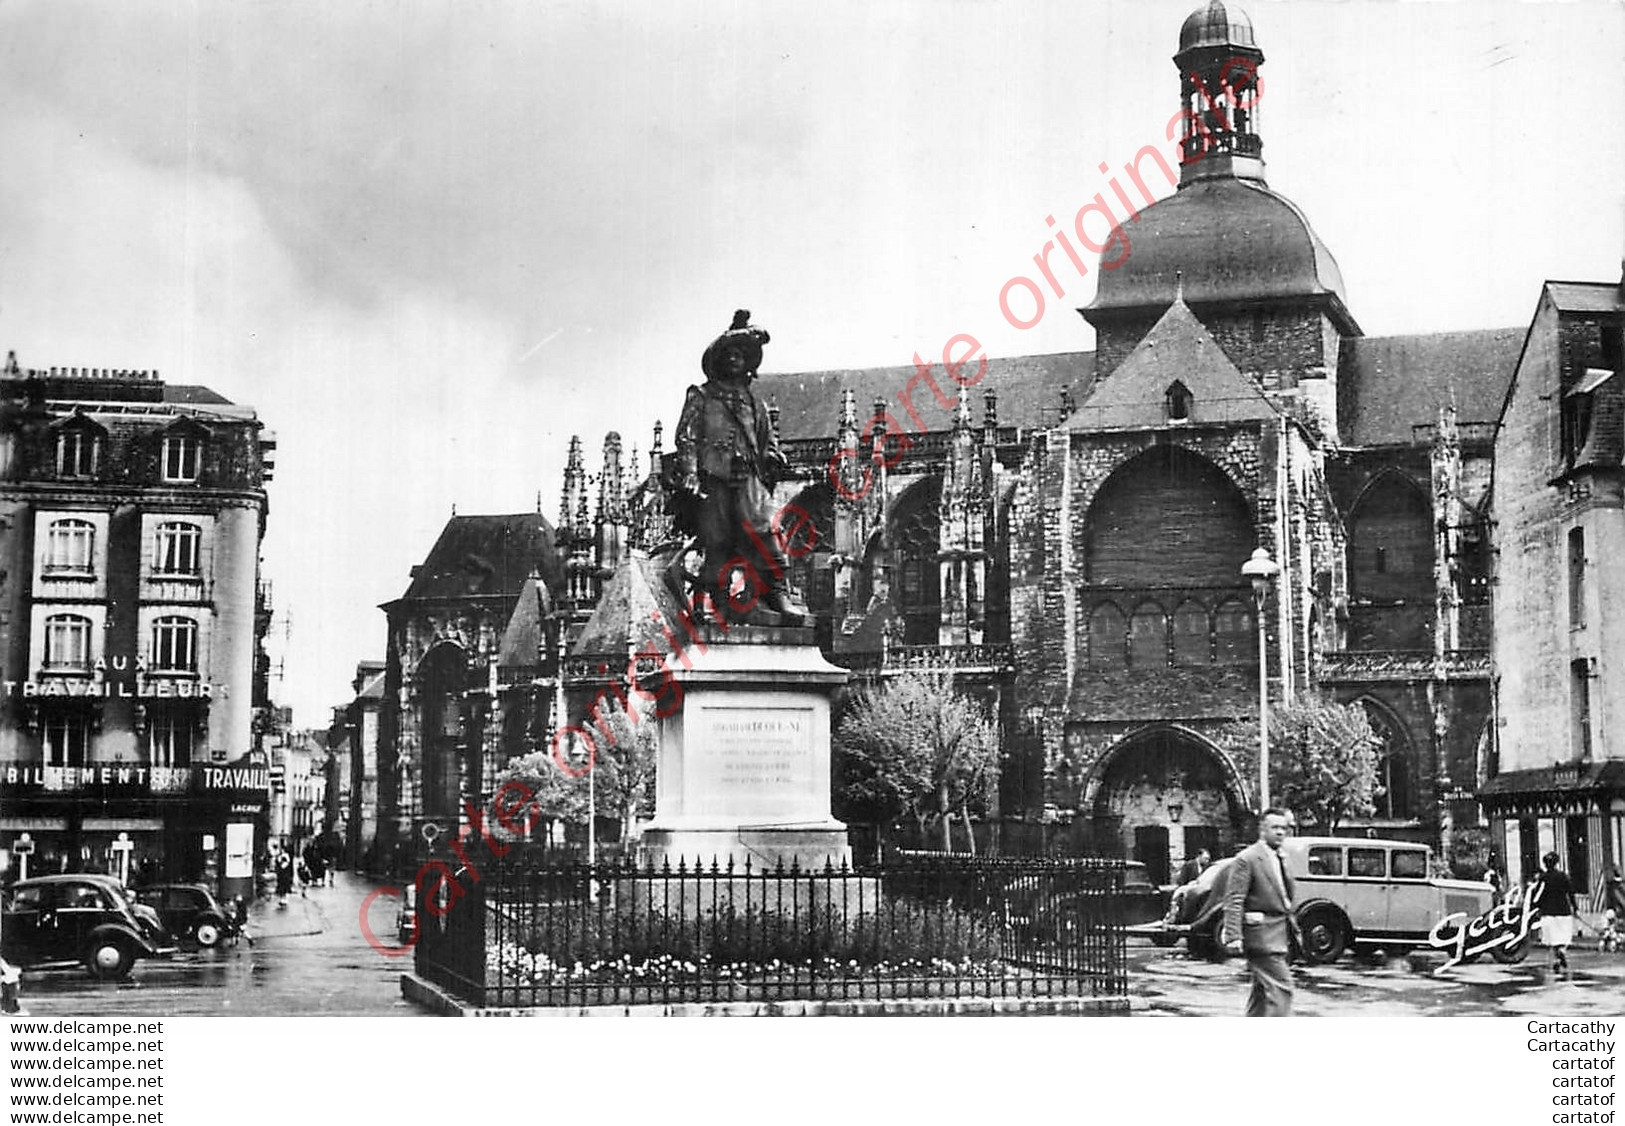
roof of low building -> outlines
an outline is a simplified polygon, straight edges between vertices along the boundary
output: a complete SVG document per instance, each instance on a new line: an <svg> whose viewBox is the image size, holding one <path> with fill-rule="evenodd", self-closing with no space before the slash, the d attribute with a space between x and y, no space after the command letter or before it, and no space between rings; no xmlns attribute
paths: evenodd
<svg viewBox="0 0 1625 1126"><path fill-rule="evenodd" d="M1498 804L1506 804L1506 799L1521 796L1599 792L1625 793L1625 761L1612 760L1600 762L1571 764L1556 764L1546 767L1503 772L1488 781L1478 792L1480 798L1501 799Z"/></svg>
<svg viewBox="0 0 1625 1126"><path fill-rule="evenodd" d="M1440 407L1454 403L1460 425L1496 423L1526 335L1525 328L1502 328L1399 336L1346 338L1342 341L1338 369L1341 406L1340 435L1345 446L1410 445L1418 441L1416 428L1436 424Z"/></svg>
<svg viewBox="0 0 1625 1126"><path fill-rule="evenodd" d="M538 571L551 590L563 588L563 565L555 546L554 529L539 512L504 515L457 515L450 518L422 564L415 569L404 599L433 599L478 596L516 596L533 570Z"/></svg>
<svg viewBox="0 0 1625 1126"><path fill-rule="evenodd" d="M1625 282L1577 282L1548 280L1545 285L1559 311L1573 313L1607 313L1625 311Z"/></svg>

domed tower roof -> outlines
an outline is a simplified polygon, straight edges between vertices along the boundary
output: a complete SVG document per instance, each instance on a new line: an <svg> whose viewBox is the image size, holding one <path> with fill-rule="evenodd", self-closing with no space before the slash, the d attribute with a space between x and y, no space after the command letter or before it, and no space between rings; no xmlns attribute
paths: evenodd
<svg viewBox="0 0 1625 1126"><path fill-rule="evenodd" d="M1256 44L1252 22L1245 12L1233 6L1228 6L1220 0L1211 0L1205 7L1197 9L1185 20L1180 32L1180 52L1202 47L1238 47L1255 48Z"/></svg>
<svg viewBox="0 0 1625 1126"><path fill-rule="evenodd" d="M1181 289L1187 303L1244 302L1284 298L1335 297L1341 305L1345 298L1343 279L1335 259L1296 205L1258 181L1235 177L1196 180L1141 212L1138 221L1116 227L1109 240L1107 257L1115 260L1122 252L1111 243L1126 240L1129 254L1115 269L1102 270L1091 312L1170 305Z"/></svg>
<svg viewBox="0 0 1625 1126"><path fill-rule="evenodd" d="M1117 314L1160 312L1180 297L1193 307L1279 303L1318 305L1329 312L1342 332L1359 333L1346 309L1343 278L1335 260L1296 205L1266 186L1257 108L1264 89L1258 73L1264 60L1249 17L1233 4L1211 0L1184 20L1175 61L1181 79L1181 115L1186 127L1180 141L1179 181L1174 196L1151 203L1129 221L1116 224L1106 244L1096 297L1083 314L1097 327Z"/></svg>

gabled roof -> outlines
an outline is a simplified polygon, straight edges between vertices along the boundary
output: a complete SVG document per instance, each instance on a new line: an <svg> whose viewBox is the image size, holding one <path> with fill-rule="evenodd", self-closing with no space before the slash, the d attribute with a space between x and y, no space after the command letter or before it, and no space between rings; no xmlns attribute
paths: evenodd
<svg viewBox="0 0 1625 1126"><path fill-rule="evenodd" d="M1103 380L1063 425L1071 431L1111 428L1161 427L1169 424L1165 397L1172 383L1181 382L1191 396L1189 419L1192 423L1228 422L1274 418L1278 414L1253 381L1239 371L1181 298L1176 300L1121 364Z"/></svg>
<svg viewBox="0 0 1625 1126"><path fill-rule="evenodd" d="M1454 403L1459 424L1496 423L1527 332L1523 327L1400 336L1344 338L1339 357L1339 391L1343 405L1339 428L1342 443L1351 446L1411 445L1418 441L1413 427L1436 424L1439 407Z"/></svg>
<svg viewBox="0 0 1625 1126"><path fill-rule="evenodd" d="M507 515L482 515L452 516L422 564L416 568L404 599L432 599L477 596L516 596L533 570L538 570L550 589L557 590L563 586L563 570L550 523L538 512Z"/></svg>
<svg viewBox="0 0 1625 1126"><path fill-rule="evenodd" d="M837 433L843 390L853 390L860 426L872 416L874 399L884 399L893 416L905 427L914 428L898 398L917 376L913 366L763 374L754 386L757 395L780 410L780 436L785 440L831 438ZM1039 427L1056 424L1060 417L1063 388L1069 390L1075 400L1087 390L1094 377L1094 353L1075 352L988 359L988 374L969 390L973 418L980 426L986 390L996 391L999 426ZM939 406L927 385L912 389L910 396L928 430L951 430L954 412ZM955 399L959 390L938 359L929 373L945 396ZM974 376L977 368L967 368L962 378Z"/></svg>
<svg viewBox="0 0 1625 1126"><path fill-rule="evenodd" d="M682 607L666 587L660 564L641 551L631 550L604 585L597 605L572 650L572 656L600 656L609 659L614 668L624 663L630 652L652 645L658 652L667 653L671 647L651 615L657 611L667 623L675 622Z"/></svg>

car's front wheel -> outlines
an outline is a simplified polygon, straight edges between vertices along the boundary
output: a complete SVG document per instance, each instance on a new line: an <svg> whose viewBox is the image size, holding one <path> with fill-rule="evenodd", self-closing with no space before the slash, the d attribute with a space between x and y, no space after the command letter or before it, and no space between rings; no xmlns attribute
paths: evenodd
<svg viewBox="0 0 1625 1126"><path fill-rule="evenodd" d="M212 948L221 941L222 929L217 921L210 919L202 919L197 922L193 929L193 937L200 948Z"/></svg>
<svg viewBox="0 0 1625 1126"><path fill-rule="evenodd" d="M107 937L95 941L86 960L87 968L93 976L103 980L115 980L127 977L134 962L134 953L127 941L117 937Z"/></svg>
<svg viewBox="0 0 1625 1126"><path fill-rule="evenodd" d="M1304 960L1311 964L1322 964L1335 962L1346 950L1346 931L1343 920L1335 910L1322 907L1309 909L1300 921Z"/></svg>

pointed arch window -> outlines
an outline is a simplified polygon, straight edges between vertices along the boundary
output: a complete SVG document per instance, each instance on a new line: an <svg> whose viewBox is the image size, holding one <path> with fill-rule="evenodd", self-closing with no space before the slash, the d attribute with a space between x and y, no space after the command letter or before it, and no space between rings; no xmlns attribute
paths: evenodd
<svg viewBox="0 0 1625 1126"><path fill-rule="evenodd" d="M1182 381L1176 380L1165 391L1165 411L1168 421L1186 421L1191 417L1192 395Z"/></svg>
<svg viewBox="0 0 1625 1126"><path fill-rule="evenodd" d="M1390 820L1410 820L1416 816L1407 740L1402 730L1383 708L1368 701L1361 701L1371 727L1380 744L1373 798L1376 818Z"/></svg>

